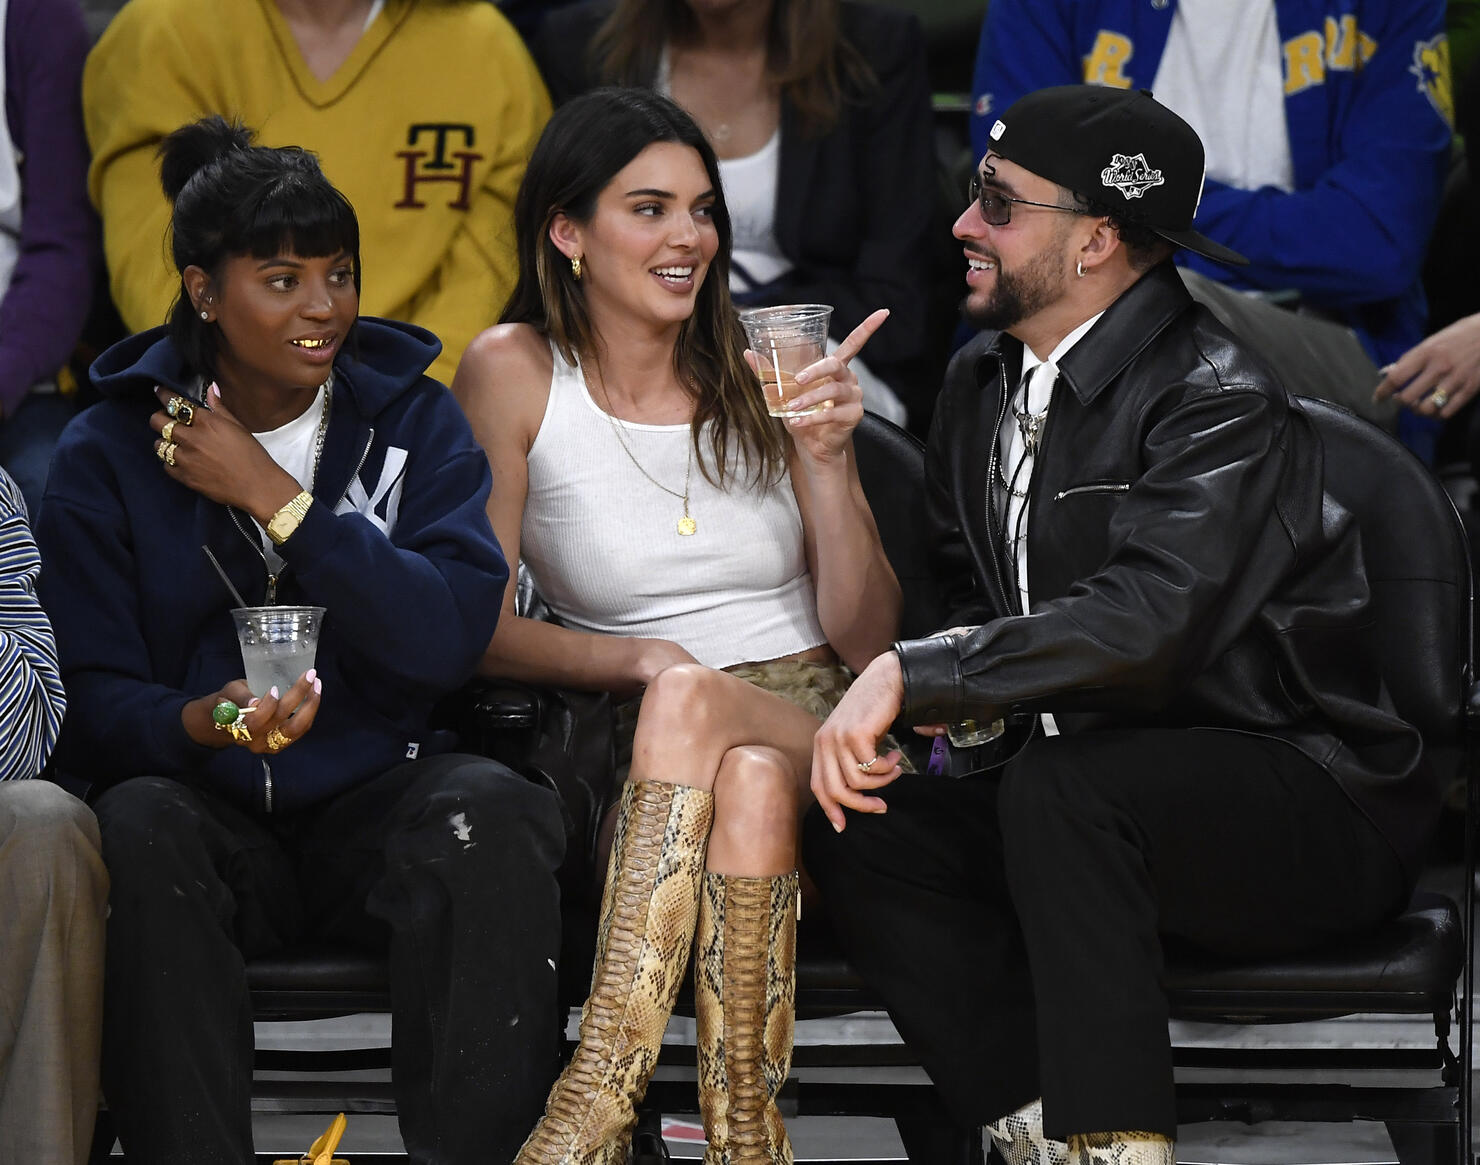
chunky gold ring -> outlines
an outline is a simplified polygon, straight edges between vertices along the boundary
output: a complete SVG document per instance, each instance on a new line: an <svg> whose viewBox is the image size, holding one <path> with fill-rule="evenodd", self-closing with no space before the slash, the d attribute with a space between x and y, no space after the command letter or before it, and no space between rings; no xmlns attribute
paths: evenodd
<svg viewBox="0 0 1480 1165"><path fill-rule="evenodd" d="M1443 409L1448 402L1448 395L1446 391L1442 389L1437 389L1430 396L1430 400L1436 410Z"/></svg>
<svg viewBox="0 0 1480 1165"><path fill-rule="evenodd" d="M250 743L252 739L251 733L244 721L244 716L225 726L225 730L230 734L235 742L241 744Z"/></svg>
<svg viewBox="0 0 1480 1165"><path fill-rule="evenodd" d="M177 419L188 427L193 421L194 406L183 397L177 396L169 400L165 410L171 418Z"/></svg>
<svg viewBox="0 0 1480 1165"><path fill-rule="evenodd" d="M823 401L820 408L824 411L832 410L835 406L835 402L830 398Z"/></svg>
<svg viewBox="0 0 1480 1165"><path fill-rule="evenodd" d="M265 739L265 743L269 752L276 753L287 747L292 741L277 726L270 730Z"/></svg>
<svg viewBox="0 0 1480 1165"><path fill-rule="evenodd" d="M173 418L164 423L159 432L160 439L166 442L172 441L173 432L177 424L177 420Z"/></svg>
<svg viewBox="0 0 1480 1165"><path fill-rule="evenodd" d="M158 458L168 466L175 467L175 454L178 446L175 443L167 441L163 441L156 447L156 454Z"/></svg>
<svg viewBox="0 0 1480 1165"><path fill-rule="evenodd" d="M877 754L873 758L865 762L857 762L857 766L860 771L866 773L870 773L873 765L881 759Z"/></svg>

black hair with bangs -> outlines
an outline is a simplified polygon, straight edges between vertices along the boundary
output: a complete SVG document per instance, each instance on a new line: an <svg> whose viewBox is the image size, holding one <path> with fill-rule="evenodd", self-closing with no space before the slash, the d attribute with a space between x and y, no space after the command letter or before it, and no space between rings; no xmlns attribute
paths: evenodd
<svg viewBox="0 0 1480 1165"><path fill-rule="evenodd" d="M216 375L217 325L201 319L183 281L185 268L198 266L215 282L227 260L241 255L266 260L286 253L311 259L347 252L352 257L354 285L358 293L361 282L358 221L352 205L325 177L314 154L298 147L271 148L252 145L254 132L215 115L182 127L166 137L159 148L162 186L173 207L170 238L173 260L183 279L168 320L171 337L191 370L210 380Z"/></svg>

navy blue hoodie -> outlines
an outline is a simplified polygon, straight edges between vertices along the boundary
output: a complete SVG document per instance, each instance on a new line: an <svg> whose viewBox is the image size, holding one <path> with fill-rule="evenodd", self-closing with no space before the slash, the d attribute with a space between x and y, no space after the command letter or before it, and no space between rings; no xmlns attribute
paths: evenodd
<svg viewBox="0 0 1480 1165"><path fill-rule="evenodd" d="M337 358L330 418L309 514L283 547L276 601L328 608L315 666L323 682L322 704L312 730L269 762L235 746L215 751L191 742L180 721L182 706L244 675L230 610L235 604L201 548L208 545L248 603L265 602L267 571L258 529L247 515L199 495L161 471L148 419L160 406L152 390L157 383L195 397L199 388L163 328L135 336L104 352L91 371L104 400L72 420L58 444L36 533L44 561L39 591L54 624L70 708L56 756L63 772L102 786L145 773L176 778L258 811L299 809L373 778L399 762L446 747L427 727L431 705L470 677L493 632L509 571L484 511L492 480L485 456L449 391L423 374L441 346L432 334L410 325L364 317L358 322L356 351Z"/></svg>

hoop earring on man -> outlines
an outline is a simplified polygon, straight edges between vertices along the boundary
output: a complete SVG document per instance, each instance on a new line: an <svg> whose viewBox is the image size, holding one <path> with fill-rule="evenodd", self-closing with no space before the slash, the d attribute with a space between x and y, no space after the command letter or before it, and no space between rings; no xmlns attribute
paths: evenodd
<svg viewBox="0 0 1480 1165"><path fill-rule="evenodd" d="M1082 264L1082 260L1076 260L1076 270L1078 278L1082 278L1087 274Z"/></svg>

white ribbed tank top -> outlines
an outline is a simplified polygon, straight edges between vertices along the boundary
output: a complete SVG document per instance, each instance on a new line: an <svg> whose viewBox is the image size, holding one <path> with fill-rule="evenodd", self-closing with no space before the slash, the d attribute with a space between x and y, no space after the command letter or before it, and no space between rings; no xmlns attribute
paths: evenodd
<svg viewBox="0 0 1480 1165"><path fill-rule="evenodd" d="M688 425L646 425L613 419L592 400L579 367L567 364L552 344L554 366L547 409L528 455L528 490L521 531L521 555L545 601L568 627L599 633L675 641L704 665L718 667L794 654L825 642L804 550L801 519L789 475L770 488L750 485L741 473L722 491L701 474L697 452L689 484L689 511L698 528L690 537L677 534L691 433ZM646 474L680 496L669 494L644 477L620 444L614 424Z"/></svg>

